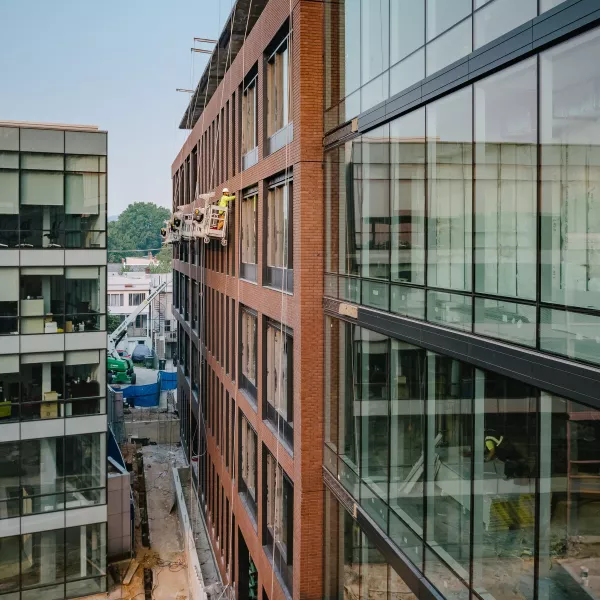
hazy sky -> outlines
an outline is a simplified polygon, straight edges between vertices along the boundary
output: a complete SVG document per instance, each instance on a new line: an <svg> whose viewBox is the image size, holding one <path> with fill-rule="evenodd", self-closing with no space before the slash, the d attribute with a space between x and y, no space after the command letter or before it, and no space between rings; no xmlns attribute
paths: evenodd
<svg viewBox="0 0 600 600"><path fill-rule="evenodd" d="M174 89L195 87L207 60L205 55L190 52L194 37L216 38L231 8L232 0L105 0L99 3L88 0L0 0L0 120L40 121L98 125L109 132L109 215L118 215L130 202L149 201L168 207L171 201L170 165L188 133L177 128L190 96Z"/></svg>

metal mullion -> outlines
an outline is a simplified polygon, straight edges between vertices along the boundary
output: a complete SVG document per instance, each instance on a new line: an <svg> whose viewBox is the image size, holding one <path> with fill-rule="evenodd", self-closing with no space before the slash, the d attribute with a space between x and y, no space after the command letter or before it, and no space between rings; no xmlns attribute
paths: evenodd
<svg viewBox="0 0 600 600"><path fill-rule="evenodd" d="M536 300L536 333L535 348L540 350L540 333L541 311L541 277L542 273L541 266L542 249L541 242L542 210L542 175L541 128L541 95L540 91L541 85L541 67L540 54L536 54L536 83L537 127L537 184L536 189L537 193L536 204L537 211L536 222Z"/></svg>

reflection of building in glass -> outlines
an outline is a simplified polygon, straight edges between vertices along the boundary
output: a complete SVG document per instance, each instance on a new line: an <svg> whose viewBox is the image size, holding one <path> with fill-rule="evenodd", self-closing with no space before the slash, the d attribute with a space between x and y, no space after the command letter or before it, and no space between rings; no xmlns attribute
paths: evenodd
<svg viewBox="0 0 600 600"><path fill-rule="evenodd" d="M64 599L100 593L106 591L107 515L106 498L106 185L107 135L94 127L0 122L0 598L6 600L41 598Z"/></svg>
<svg viewBox="0 0 600 600"><path fill-rule="evenodd" d="M325 598L358 597L561 600L600 597L600 557L597 534L600 530L600 202L600 69L600 29L572 32L572 40L556 37L542 50L484 68L485 52L471 52L536 16L537 2L491 1L446 3L435 0L382 4L382 24L390 16L390 28L378 27L379 11L366 11L361 1L344 0L326 8L326 57L325 172L325 485ZM552 18L575 19L564 2L541 2L541 11L554 10L489 46L497 59L523 30L535 37L537 23L551 28ZM423 78L463 56L468 57L435 80Z"/></svg>

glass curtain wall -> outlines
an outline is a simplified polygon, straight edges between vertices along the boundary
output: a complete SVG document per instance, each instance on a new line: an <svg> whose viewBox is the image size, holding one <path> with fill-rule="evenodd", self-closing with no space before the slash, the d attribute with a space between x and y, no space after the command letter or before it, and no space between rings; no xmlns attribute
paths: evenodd
<svg viewBox="0 0 600 600"><path fill-rule="evenodd" d="M600 53L600 29L595 29L396 119L326 152L325 189L326 213L326 295L376 308L590 363L600 365L600 203L596 193L600 176L600 126L599 107L600 68L588 58ZM481 5L481 11L496 4L496 0Z"/></svg>
<svg viewBox="0 0 600 600"><path fill-rule="evenodd" d="M429 76L449 66L479 48L535 17L538 13L537 0L401 0L327 0L325 7L325 132L330 130ZM556 0L543 0L541 10L548 10Z"/></svg>
<svg viewBox="0 0 600 600"><path fill-rule="evenodd" d="M106 248L106 133L27 129L0 127L0 248Z"/></svg>
<svg viewBox="0 0 600 600"><path fill-rule="evenodd" d="M469 587L488 600L542 599L547 600L578 600L600 593L600 585L592 575L600 559L595 535L600 529L600 445L600 411L509 378L478 369L457 360L382 335L330 317L326 321L325 359L326 373L324 464L388 537L449 598L469 598ZM334 525L347 535L325 535L325 545L344 542L343 558L325 568L331 590L343 579L360 589L369 570L361 567L365 554L350 514ZM327 546L326 555L335 551Z"/></svg>
<svg viewBox="0 0 600 600"><path fill-rule="evenodd" d="M106 523L96 523L87 525L0 538L0 590L2 598L8 600L28 599L61 600L65 598L81 597L106 591Z"/></svg>

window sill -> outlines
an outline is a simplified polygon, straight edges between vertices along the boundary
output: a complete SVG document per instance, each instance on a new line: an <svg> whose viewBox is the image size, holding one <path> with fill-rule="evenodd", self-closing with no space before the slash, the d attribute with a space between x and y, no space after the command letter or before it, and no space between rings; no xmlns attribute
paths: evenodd
<svg viewBox="0 0 600 600"><path fill-rule="evenodd" d="M280 427L280 431L278 433L276 424L270 419L266 417L263 421L264 423L287 452L293 460L294 456L293 445L293 441L290 445L290 441L283 436L283 432ZM293 429L292 432L293 435Z"/></svg>
<svg viewBox="0 0 600 600"><path fill-rule="evenodd" d="M293 141L293 122L289 122L289 123L269 137L267 141L267 152L269 155L285 147L285 146Z"/></svg>
<svg viewBox="0 0 600 600"><path fill-rule="evenodd" d="M241 502L249 516L256 533L258 531L257 516L257 510L256 506L253 501L246 492L241 492L240 490L239 495Z"/></svg>
<svg viewBox="0 0 600 600"><path fill-rule="evenodd" d="M258 146L255 146L254 148L242 156L242 171L246 170L250 168L258 163Z"/></svg>

